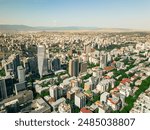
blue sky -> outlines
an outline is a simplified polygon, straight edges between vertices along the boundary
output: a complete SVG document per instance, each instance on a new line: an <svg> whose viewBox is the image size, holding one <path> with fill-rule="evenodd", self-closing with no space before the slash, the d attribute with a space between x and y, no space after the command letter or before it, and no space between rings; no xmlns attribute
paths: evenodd
<svg viewBox="0 0 150 130"><path fill-rule="evenodd" d="M33 26L88 26L114 28L125 28L146 29L150 29L150 0L0 0L0 24L21 24Z"/></svg>

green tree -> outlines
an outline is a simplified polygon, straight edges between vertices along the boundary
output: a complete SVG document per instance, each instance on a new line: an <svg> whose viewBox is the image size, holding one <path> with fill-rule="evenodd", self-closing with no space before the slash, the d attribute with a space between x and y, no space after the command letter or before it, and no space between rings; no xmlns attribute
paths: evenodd
<svg viewBox="0 0 150 130"><path fill-rule="evenodd" d="M133 108L134 104L134 103L137 99L141 93L148 89L150 86L150 76L146 79L145 79L139 87L139 89L135 92L134 96L130 96L125 99L126 104L128 104L120 111L123 113L127 113Z"/></svg>
<svg viewBox="0 0 150 130"><path fill-rule="evenodd" d="M4 68L0 70L0 76L6 76Z"/></svg>

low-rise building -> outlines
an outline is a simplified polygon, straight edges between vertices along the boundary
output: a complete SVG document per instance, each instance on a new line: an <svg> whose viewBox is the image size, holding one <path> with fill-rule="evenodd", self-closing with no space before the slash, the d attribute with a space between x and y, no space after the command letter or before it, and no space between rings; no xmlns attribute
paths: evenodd
<svg viewBox="0 0 150 130"><path fill-rule="evenodd" d="M58 112L61 113L71 113L71 106L70 105L65 103L64 101L63 103L61 103L58 107Z"/></svg>

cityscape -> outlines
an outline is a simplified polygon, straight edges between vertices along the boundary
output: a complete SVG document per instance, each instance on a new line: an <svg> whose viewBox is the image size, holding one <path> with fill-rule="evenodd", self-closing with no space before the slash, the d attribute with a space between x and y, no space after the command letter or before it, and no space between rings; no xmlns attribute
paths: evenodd
<svg viewBox="0 0 150 130"><path fill-rule="evenodd" d="M13 19L10 23L0 21L0 113L150 113L150 28L143 23L142 22L143 28L130 27L126 24L125 26L117 26L104 25L104 27L96 27L100 25L91 24L83 26L82 23L78 24L73 24L74 18L73 18L69 25L63 24L64 20L60 23L56 20L54 25L50 26L37 20L38 26L24 23L12 23ZM0 3L5 5L3 0ZM67 17L64 13L64 19Z"/></svg>

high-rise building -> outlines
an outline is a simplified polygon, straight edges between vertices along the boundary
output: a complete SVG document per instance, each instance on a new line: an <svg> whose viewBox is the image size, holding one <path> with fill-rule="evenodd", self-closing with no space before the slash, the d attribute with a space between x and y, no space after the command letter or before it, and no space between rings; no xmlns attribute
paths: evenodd
<svg viewBox="0 0 150 130"><path fill-rule="evenodd" d="M6 98L7 98L6 87L4 79L0 79L0 100L2 100Z"/></svg>
<svg viewBox="0 0 150 130"><path fill-rule="evenodd" d="M6 77L2 79L0 79L0 99L4 99L8 97L13 94L13 90L14 86L13 88L14 82L13 84L13 79L10 75L9 77Z"/></svg>
<svg viewBox="0 0 150 130"><path fill-rule="evenodd" d="M79 65L79 72L81 73L85 73L87 70L87 62L80 62Z"/></svg>
<svg viewBox="0 0 150 130"><path fill-rule="evenodd" d="M33 57L29 57L31 58L28 58L29 67L29 71L33 74L37 74L38 73L38 69L37 58Z"/></svg>
<svg viewBox="0 0 150 130"><path fill-rule="evenodd" d="M22 66L18 66L17 69L19 82L24 82L25 80L25 70Z"/></svg>
<svg viewBox="0 0 150 130"><path fill-rule="evenodd" d="M57 71L61 69L61 66L60 59L56 57L57 58L52 59L52 63L51 68L52 66L52 71Z"/></svg>
<svg viewBox="0 0 150 130"><path fill-rule="evenodd" d="M16 54L13 60L14 72L14 76L17 78L18 77L17 72L17 68L20 64L20 58L18 54Z"/></svg>
<svg viewBox="0 0 150 130"><path fill-rule="evenodd" d="M68 91L67 94L67 99L72 100L74 100L75 96L75 92L71 91Z"/></svg>
<svg viewBox="0 0 150 130"><path fill-rule="evenodd" d="M49 90L50 96L54 98L56 101L58 98L58 86L56 85L49 88Z"/></svg>
<svg viewBox="0 0 150 130"><path fill-rule="evenodd" d="M30 72L29 63L29 58L23 58L22 63L23 61L23 66L25 70L25 73L29 73Z"/></svg>
<svg viewBox="0 0 150 130"><path fill-rule="evenodd" d="M43 75L45 75L49 72L47 72L48 70L48 66L46 56L46 50L44 45L39 45L38 48L38 55L37 53L38 61L38 66L39 74L42 79Z"/></svg>
<svg viewBox="0 0 150 130"><path fill-rule="evenodd" d="M69 63L69 73L71 77L73 74L73 60L70 60Z"/></svg>
<svg viewBox="0 0 150 130"><path fill-rule="evenodd" d="M75 95L75 105L79 107L80 108L84 107L86 104L86 96L81 92L77 93Z"/></svg>
<svg viewBox="0 0 150 130"><path fill-rule="evenodd" d="M84 52L87 54L91 52L91 45L88 43L89 44L85 44L84 47Z"/></svg>
<svg viewBox="0 0 150 130"><path fill-rule="evenodd" d="M77 77L79 73L79 60L77 59L72 59L74 60L70 60L69 63L69 72L70 76L76 76Z"/></svg>
<svg viewBox="0 0 150 130"><path fill-rule="evenodd" d="M63 91L64 92L62 87L58 87L58 97L56 98L60 98L64 95Z"/></svg>
<svg viewBox="0 0 150 130"><path fill-rule="evenodd" d="M52 59L48 59L47 63L48 61L48 72L51 72L52 70Z"/></svg>
<svg viewBox="0 0 150 130"><path fill-rule="evenodd" d="M112 61L112 57L110 53L108 53L107 56L107 62L111 63L110 62Z"/></svg>
<svg viewBox="0 0 150 130"><path fill-rule="evenodd" d="M10 75L14 75L15 78L18 78L17 72L17 68L20 64L20 59L18 54L13 54L9 56L7 60L3 60L2 63L2 68L3 66L5 68L5 72L7 76Z"/></svg>
<svg viewBox="0 0 150 130"><path fill-rule="evenodd" d="M17 95L19 91L22 91L26 89L27 83L26 81L22 82L21 82L14 84L14 87L16 95Z"/></svg>
<svg viewBox="0 0 150 130"><path fill-rule="evenodd" d="M107 66L107 54L101 54L100 57L100 68L103 68Z"/></svg>

